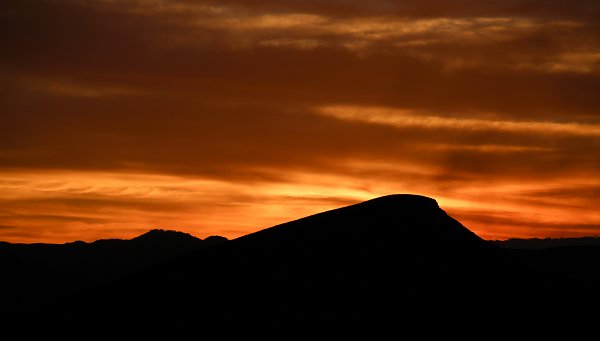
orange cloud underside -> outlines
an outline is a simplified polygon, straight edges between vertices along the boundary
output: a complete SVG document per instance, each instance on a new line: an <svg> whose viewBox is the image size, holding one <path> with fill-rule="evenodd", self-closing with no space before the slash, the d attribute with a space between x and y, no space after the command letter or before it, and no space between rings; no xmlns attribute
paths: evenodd
<svg viewBox="0 0 600 341"><path fill-rule="evenodd" d="M562 199L528 200L532 192L549 189L546 183L517 184L482 184L459 191L444 192L428 187L428 183L413 183L409 181L360 179L350 176L298 173L290 177L290 181L284 183L246 184L233 184L221 181L197 180L178 177L135 174L75 173L52 172L41 174L9 174L0 187L0 201L4 207L0 217L4 225L0 230L0 239L16 242L65 242L75 240L91 241L102 238L131 238L152 228L166 228L184 231L203 238L214 234L234 238L287 221L392 193L417 193L437 198L439 206L483 238L490 239L504 239L513 237L566 236L592 235L600 222L600 213L587 211L586 207L577 207L581 202L576 199L566 202Z"/></svg>

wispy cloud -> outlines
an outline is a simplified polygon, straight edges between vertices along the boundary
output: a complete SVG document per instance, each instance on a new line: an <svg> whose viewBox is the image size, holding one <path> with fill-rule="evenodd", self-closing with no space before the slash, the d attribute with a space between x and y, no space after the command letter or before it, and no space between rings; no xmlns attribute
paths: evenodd
<svg viewBox="0 0 600 341"><path fill-rule="evenodd" d="M528 134L568 135L590 137L600 137L600 125L585 124L574 122L564 123L560 122L526 121L509 121L499 120L447 117L422 114L409 110L375 107L335 106L326 106L317 109L319 113L340 119L405 128L415 127L429 129L447 129L467 131L495 131Z"/></svg>
<svg viewBox="0 0 600 341"><path fill-rule="evenodd" d="M397 50L408 55L439 62L451 69L490 66L509 68L527 68L541 72L592 73L598 71L598 49L585 17L579 21L574 18L558 18L551 16L507 16L501 11L487 15L433 17L409 16L394 12L390 15L376 14L341 16L318 11L318 7L308 9L304 12L258 10L232 3L219 5L187 2L152 1L128 2L104 1L94 3L94 7L101 10L134 15L151 16L153 20L164 21L185 27L187 32L173 31L168 39L191 45L204 40L208 32L219 35L224 43L234 48L255 48L263 46L289 49L344 48L361 54ZM540 52L532 54L531 50L521 45L539 37L556 40L555 48L548 50L543 47ZM495 58L494 51L489 51L484 58L480 55L493 45L516 46L520 49L502 51L506 58ZM589 38L569 41L583 33ZM473 56L473 46L481 49Z"/></svg>
<svg viewBox="0 0 600 341"><path fill-rule="evenodd" d="M128 89L124 87L83 84L75 82L62 80L42 79L34 79L32 80L22 80L21 83L23 87L29 90L37 91L43 94L54 96L76 97L89 98L114 97L119 96L134 95L140 92L133 89Z"/></svg>

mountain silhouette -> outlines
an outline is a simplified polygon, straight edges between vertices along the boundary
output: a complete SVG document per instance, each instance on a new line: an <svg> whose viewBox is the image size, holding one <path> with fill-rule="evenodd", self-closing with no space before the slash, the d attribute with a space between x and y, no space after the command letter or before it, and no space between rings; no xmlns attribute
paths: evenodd
<svg viewBox="0 0 600 341"><path fill-rule="evenodd" d="M595 245L600 246L600 237L588 236L582 237L560 238L512 238L505 240L492 240L491 242L504 248L515 249L541 249L553 247L568 246L588 246Z"/></svg>
<svg viewBox="0 0 600 341"><path fill-rule="evenodd" d="M173 258L132 273L59 302L40 313L27 316L27 321L33 321L60 334L69 331L115 334L127 331L139 336L163 333L210 331L225 333L232 330L247 331L256 329L284 331L288 333L326 328L340 332L356 329L419 332L423 337L433 332L466 333L475 330L470 325L485 326L494 333L545 324L564 325L569 321L581 323L592 317L583 313L583 308L598 301L596 295L579 281L530 267L511 252L479 237L443 211L434 199L418 195L398 194L381 197L288 222Z"/></svg>
<svg viewBox="0 0 600 341"><path fill-rule="evenodd" d="M78 241L62 244L14 244L0 241L0 267L2 271L1 292L9 293L0 306L0 311L7 312L36 310L57 300L86 291L147 267L167 260L226 240L224 237L216 236L209 237L203 240L182 232L159 229L155 229L129 240L115 239L103 239L89 243Z"/></svg>

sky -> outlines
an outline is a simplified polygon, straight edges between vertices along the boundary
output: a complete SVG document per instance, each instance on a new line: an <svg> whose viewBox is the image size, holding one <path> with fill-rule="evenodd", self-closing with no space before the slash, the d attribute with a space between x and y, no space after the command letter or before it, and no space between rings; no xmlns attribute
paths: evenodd
<svg viewBox="0 0 600 341"><path fill-rule="evenodd" d="M291 220L389 194L408 193L434 197L442 209L484 239L596 236L600 231L600 2L593 0L411 0L233 0L229 1L143 0L7 0L0 5L0 241L57 243L108 238L131 238L154 228L179 230L203 238L216 234L232 239Z"/></svg>

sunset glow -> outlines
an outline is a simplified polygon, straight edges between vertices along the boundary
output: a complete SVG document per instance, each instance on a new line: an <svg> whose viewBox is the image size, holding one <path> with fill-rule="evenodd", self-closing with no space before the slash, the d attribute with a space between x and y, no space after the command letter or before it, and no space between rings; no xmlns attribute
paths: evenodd
<svg viewBox="0 0 600 341"><path fill-rule="evenodd" d="M0 4L0 241L57 243L105 238L130 238L157 227L187 232L201 238L216 235L234 238L294 219L389 194L408 193L435 197L441 208L483 238L592 236L600 233L600 6L592 0L484 2L457 0L439 1L306 1L242 0L220 1L155 0L131 1L22 0Z"/></svg>

